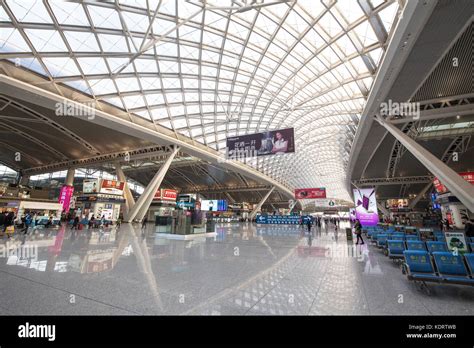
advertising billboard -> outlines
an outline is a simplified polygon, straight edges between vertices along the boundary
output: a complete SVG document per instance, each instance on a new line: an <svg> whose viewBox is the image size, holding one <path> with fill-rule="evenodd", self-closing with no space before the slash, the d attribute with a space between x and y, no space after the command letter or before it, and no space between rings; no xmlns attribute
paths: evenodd
<svg viewBox="0 0 474 348"><path fill-rule="evenodd" d="M299 189L295 189L295 198L298 199L313 199L326 198L326 190L323 186L323 188L311 188Z"/></svg>
<svg viewBox="0 0 474 348"><path fill-rule="evenodd" d="M356 207L356 217L360 222L364 226L372 226L376 225L379 221L376 199L375 192L375 188L364 188L362 189L354 189L354 200Z"/></svg>
<svg viewBox="0 0 474 348"><path fill-rule="evenodd" d="M233 159L271 155L289 153L295 153L294 134L294 128L288 128L284 129L252 134L243 135L227 138L226 145L226 159Z"/></svg>
<svg viewBox="0 0 474 348"><path fill-rule="evenodd" d="M178 194L176 190L168 189L158 189L153 199L156 200L167 201L174 202L177 200Z"/></svg>
<svg viewBox="0 0 474 348"><path fill-rule="evenodd" d="M69 185L65 185L60 189L59 201L62 205L63 211L67 213L69 211L72 198L74 190L74 187Z"/></svg>
<svg viewBox="0 0 474 348"><path fill-rule="evenodd" d="M202 200L201 203L201 210L206 211L226 211L228 207L227 205L227 201L225 200Z"/></svg>
<svg viewBox="0 0 474 348"><path fill-rule="evenodd" d="M440 194L445 193L449 191L449 189L440 182L438 178L433 179L433 184L434 186L436 191ZM474 172L462 172L458 174L463 178L463 179L472 184L474 184Z"/></svg>
<svg viewBox="0 0 474 348"><path fill-rule="evenodd" d="M123 194L123 191L125 183L120 181L103 179L101 183L100 193L106 194L121 195Z"/></svg>
<svg viewBox="0 0 474 348"><path fill-rule="evenodd" d="M99 193L100 187L100 179L84 179L83 182L83 193Z"/></svg>

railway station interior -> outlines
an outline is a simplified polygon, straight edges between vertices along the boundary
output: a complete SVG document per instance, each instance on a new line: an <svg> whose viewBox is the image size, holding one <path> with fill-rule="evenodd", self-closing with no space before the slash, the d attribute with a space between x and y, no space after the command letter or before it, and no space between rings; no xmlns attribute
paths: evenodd
<svg viewBox="0 0 474 348"><path fill-rule="evenodd" d="M340 315L408 315L474 315L474 15L472 0L155 0L76 1L42 0L0 0L0 315L205 315Z"/></svg>

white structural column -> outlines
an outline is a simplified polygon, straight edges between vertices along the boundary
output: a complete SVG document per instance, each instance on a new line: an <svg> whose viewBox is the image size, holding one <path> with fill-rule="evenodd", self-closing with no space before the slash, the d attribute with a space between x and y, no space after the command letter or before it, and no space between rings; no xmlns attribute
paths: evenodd
<svg viewBox="0 0 474 348"><path fill-rule="evenodd" d="M268 198L273 191L274 191L275 187L276 186L272 186L272 187L269 191L262 199L257 205L253 211L252 211L250 215L250 219L253 219L256 215L258 211L260 211L261 208L264 203Z"/></svg>
<svg viewBox="0 0 474 348"><path fill-rule="evenodd" d="M135 219L141 221L145 215L149 208L157 190L160 187L161 183L175 156L179 150L179 146L175 146L173 150L165 162L155 175L142 194L126 216L125 215L124 221L129 222L133 221Z"/></svg>
<svg viewBox="0 0 474 348"><path fill-rule="evenodd" d="M474 212L474 186L465 180L443 162L411 138L404 133L394 125L378 117L377 116L377 121L383 126L409 151L434 175L472 212Z"/></svg>
<svg viewBox="0 0 474 348"><path fill-rule="evenodd" d="M128 213L135 203L135 201L127 182L125 175L119 162L116 162L115 165L116 173L118 180L125 183L124 186L124 194L125 202L124 211L124 215L128 214Z"/></svg>
<svg viewBox="0 0 474 348"><path fill-rule="evenodd" d="M432 184L431 182L427 184L410 203L408 207L408 208L413 209L420 200L432 186Z"/></svg>
<svg viewBox="0 0 474 348"><path fill-rule="evenodd" d="M22 185L27 185L29 181L30 176L28 175L23 175L20 177L19 184Z"/></svg>
<svg viewBox="0 0 474 348"><path fill-rule="evenodd" d="M74 182L75 170L75 168L68 168L64 184L69 186L73 186Z"/></svg>

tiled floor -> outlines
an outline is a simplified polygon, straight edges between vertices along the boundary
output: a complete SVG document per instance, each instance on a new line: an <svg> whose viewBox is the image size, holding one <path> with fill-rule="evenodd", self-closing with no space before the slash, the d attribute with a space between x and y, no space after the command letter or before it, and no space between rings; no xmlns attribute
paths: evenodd
<svg viewBox="0 0 474 348"><path fill-rule="evenodd" d="M403 276L398 266L373 247L366 245L356 247L346 241L345 232L335 233L333 229L314 230L311 238L300 226L258 226L247 223L216 225L217 237L182 241L159 238L150 224L145 233L137 226L125 224L116 232L114 228L103 231L72 231L64 228L52 231L38 231L26 237L23 245L27 247L31 257L19 257L0 249L0 314L49 315L143 315L176 314L209 315L418 315L474 315L474 287L430 285L431 295L421 292ZM0 246L22 245L22 238L16 236L14 240L0 240Z"/></svg>

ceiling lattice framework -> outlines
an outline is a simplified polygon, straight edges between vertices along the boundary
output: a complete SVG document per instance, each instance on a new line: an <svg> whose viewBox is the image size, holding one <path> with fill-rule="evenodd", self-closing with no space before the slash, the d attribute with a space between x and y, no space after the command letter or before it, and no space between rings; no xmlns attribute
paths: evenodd
<svg viewBox="0 0 474 348"><path fill-rule="evenodd" d="M398 2L367 0L352 1L308 0L288 1L266 6L254 5L241 12L238 6L248 6L245 1L151 0L93 2L89 1L0 0L0 57L39 74L52 82L66 85L96 99L113 105L130 113L131 119L143 118L154 124L163 126L216 150L224 152L226 137L294 126L296 153L248 160L247 163L289 187L327 187L329 197L350 199L345 184L345 168L356 127L398 16Z"/></svg>

